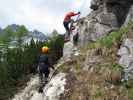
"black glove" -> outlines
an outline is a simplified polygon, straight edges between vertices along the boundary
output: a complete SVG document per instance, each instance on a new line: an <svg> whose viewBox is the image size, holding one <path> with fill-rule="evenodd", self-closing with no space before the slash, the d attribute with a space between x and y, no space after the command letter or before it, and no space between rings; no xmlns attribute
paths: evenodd
<svg viewBox="0 0 133 100"><path fill-rule="evenodd" d="M81 12L78 12L78 14L81 14Z"/></svg>

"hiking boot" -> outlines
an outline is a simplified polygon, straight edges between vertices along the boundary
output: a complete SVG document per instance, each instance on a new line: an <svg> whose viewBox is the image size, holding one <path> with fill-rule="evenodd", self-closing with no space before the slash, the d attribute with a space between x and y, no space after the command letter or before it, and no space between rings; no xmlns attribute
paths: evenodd
<svg viewBox="0 0 133 100"><path fill-rule="evenodd" d="M48 83L48 79L46 79L45 82L46 85Z"/></svg>
<svg viewBox="0 0 133 100"><path fill-rule="evenodd" d="M43 93L43 88L44 87L40 86L38 91L39 93Z"/></svg>
<svg viewBox="0 0 133 100"><path fill-rule="evenodd" d="M79 50L75 47L71 50L75 51Z"/></svg>
<svg viewBox="0 0 133 100"><path fill-rule="evenodd" d="M75 51L74 55L77 56L79 56L81 54L77 51Z"/></svg>

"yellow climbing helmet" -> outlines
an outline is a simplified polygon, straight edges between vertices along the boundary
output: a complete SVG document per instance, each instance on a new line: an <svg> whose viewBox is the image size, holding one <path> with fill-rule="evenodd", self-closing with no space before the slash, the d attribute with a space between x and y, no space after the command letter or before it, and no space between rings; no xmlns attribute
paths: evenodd
<svg viewBox="0 0 133 100"><path fill-rule="evenodd" d="M42 49L42 53L48 53L49 49L47 46L43 46Z"/></svg>

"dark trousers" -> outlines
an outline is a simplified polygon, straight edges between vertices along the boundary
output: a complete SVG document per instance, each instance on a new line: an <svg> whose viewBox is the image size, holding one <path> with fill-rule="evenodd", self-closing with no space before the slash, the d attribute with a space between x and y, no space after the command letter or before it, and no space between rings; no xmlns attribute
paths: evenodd
<svg viewBox="0 0 133 100"><path fill-rule="evenodd" d="M48 65L44 64L45 63L40 63L39 66L39 77L41 82L45 82L44 81L46 82L48 79L50 71L49 70Z"/></svg>
<svg viewBox="0 0 133 100"><path fill-rule="evenodd" d="M69 37L70 35L70 27L73 25L70 23L75 22L71 19L67 21L62 22L64 23L63 24L67 34L68 34ZM70 26L69 28L69 24L71 24Z"/></svg>

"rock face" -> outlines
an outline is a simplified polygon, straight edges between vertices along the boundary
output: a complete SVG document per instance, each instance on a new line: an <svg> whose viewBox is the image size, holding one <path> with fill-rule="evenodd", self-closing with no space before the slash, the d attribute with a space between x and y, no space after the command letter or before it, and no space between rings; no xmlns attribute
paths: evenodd
<svg viewBox="0 0 133 100"><path fill-rule="evenodd" d="M126 20L124 24L127 25L129 21L133 21L133 4L129 10L129 12L127 16Z"/></svg>
<svg viewBox="0 0 133 100"><path fill-rule="evenodd" d="M124 23L126 24L131 20L133 20L133 0L92 0L90 8L92 9L91 13L87 16L83 18L79 19L76 26L78 29L79 34L78 45L82 47L83 46L84 46L90 42L95 41L99 38L104 36L111 32L120 28ZM68 54L69 56L74 52L72 51L73 45L72 47L73 43L71 38L70 42L65 44L64 47L64 57L68 57L69 59ZM72 36L71 37L72 39Z"/></svg>
<svg viewBox="0 0 133 100"><path fill-rule="evenodd" d="M38 90L39 84L39 78L36 76L35 76L32 78L31 79L27 84L27 87L19 93L15 95L13 99L10 100L59 100L61 94L64 93L65 89L66 81L66 74L62 73L60 73L58 74L52 78L52 79L43 89L43 93L38 93L37 88Z"/></svg>
<svg viewBox="0 0 133 100"><path fill-rule="evenodd" d="M112 31L115 30L124 24L125 22L128 23L128 21L132 19L133 14L133 10L131 6L133 5L133 0L93 0L91 1L91 5L90 7L93 11L87 16L79 20L78 25L78 26L80 30L79 42L81 46L88 43L90 41L94 41L98 38L103 36Z"/></svg>
<svg viewBox="0 0 133 100"><path fill-rule="evenodd" d="M76 45L79 45L74 43L74 39L73 39L76 34L79 33L78 26L74 25L75 27L75 28L71 33L70 37L70 41L69 41L64 44L63 53L63 60L66 61L70 61L72 56L75 55L73 56L78 56L79 54L79 52L77 48L78 46ZM77 42L76 41L76 43L77 43Z"/></svg>
<svg viewBox="0 0 133 100"><path fill-rule="evenodd" d="M72 48L73 50L73 43L71 41L64 44L63 52L63 56L64 60L68 60L72 58L71 57L73 53Z"/></svg>
<svg viewBox="0 0 133 100"><path fill-rule="evenodd" d="M97 38L102 37L106 35L110 32L116 30L120 27L125 23L126 24L131 20L133 19L133 0L99 0L93 0L91 1L91 5L90 7L93 11L87 16L81 19L77 22L77 26L76 27L78 28L79 36L78 42L79 46L85 46L83 45L87 44L92 41L96 41ZM72 39L69 43L71 45L65 44L64 47L64 57L66 57L65 55L71 55L73 46L72 46L73 44ZM67 48L71 49L68 51ZM66 52L67 51L67 54L65 54ZM69 52L69 54L68 53Z"/></svg>
<svg viewBox="0 0 133 100"><path fill-rule="evenodd" d="M118 52L118 56L119 54L120 56L119 64L124 68L124 74L125 72L124 76L124 80L133 79L133 39L125 39L123 42L123 43L120 48Z"/></svg>

